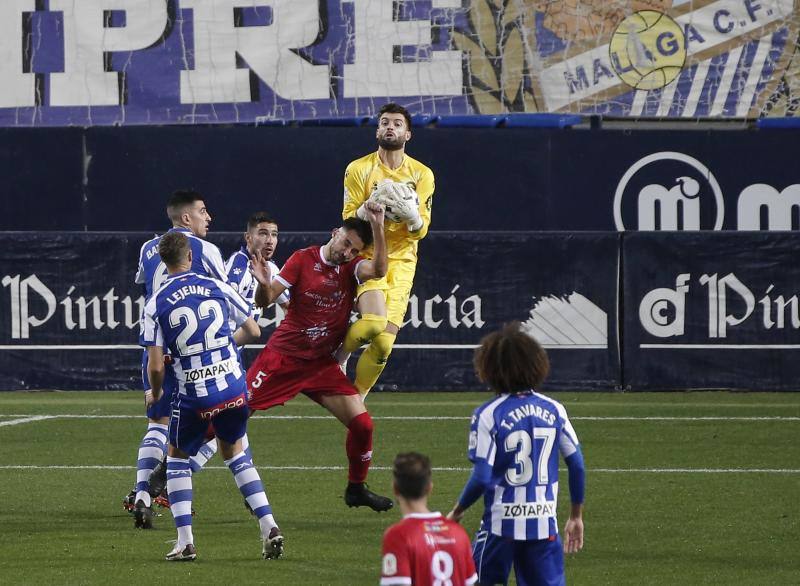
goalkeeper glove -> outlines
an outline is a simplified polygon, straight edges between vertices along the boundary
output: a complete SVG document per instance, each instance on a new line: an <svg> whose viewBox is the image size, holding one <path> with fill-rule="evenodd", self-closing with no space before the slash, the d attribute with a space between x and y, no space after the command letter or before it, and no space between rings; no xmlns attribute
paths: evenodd
<svg viewBox="0 0 800 586"><path fill-rule="evenodd" d="M416 193L408 185L404 184L395 183L392 190L393 200L391 204L397 215L405 221L410 232L416 232L422 228L423 222L418 209L419 203L419 199Z"/></svg>
<svg viewBox="0 0 800 586"><path fill-rule="evenodd" d="M393 205L394 197L394 191L393 187L395 183L385 178L370 195L368 200L377 202L385 207L388 205ZM356 215L363 220L368 221L368 216L365 204L362 204L357 210Z"/></svg>
<svg viewBox="0 0 800 586"><path fill-rule="evenodd" d="M416 232L420 230L423 226L424 222L421 217L417 208L413 208L413 212L409 218L406 222L409 232Z"/></svg>

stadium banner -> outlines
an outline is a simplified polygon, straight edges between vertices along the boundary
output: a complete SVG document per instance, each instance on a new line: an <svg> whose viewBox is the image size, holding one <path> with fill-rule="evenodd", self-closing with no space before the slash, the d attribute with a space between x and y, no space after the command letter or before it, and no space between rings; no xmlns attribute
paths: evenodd
<svg viewBox="0 0 800 586"><path fill-rule="evenodd" d="M578 390L613 389L620 386L616 306L619 241L618 234L442 233L432 233L419 245L421 258L404 325L378 389L390 390L470 390L482 388L472 372L472 351L483 336L510 321L518 320L549 349L553 371L545 388ZM0 233L4 256L0 285L0 390L25 389L141 389L141 349L137 347L139 314L144 303L141 288L133 283L140 247L153 233L21 233ZM326 242L330 233L282 233L276 260L282 264L294 249ZM227 257L240 247L239 234L215 234L211 239ZM281 309L272 306L260 320L265 341L283 315ZM245 350L247 365L256 355L259 345ZM352 376L356 360L351 359L349 367Z"/></svg>
<svg viewBox="0 0 800 586"><path fill-rule="evenodd" d="M798 43L798 0L650 0L614 2L527 0L248 0L8 0L0 3L0 126L252 123L277 120L373 115L380 104L392 99L408 106L416 114L491 114L511 112L569 112L682 118L793 115L800 86L800 66L794 56Z"/></svg>
<svg viewBox="0 0 800 586"><path fill-rule="evenodd" d="M624 272L623 314L624 318L624 379L626 388L638 390L700 389L775 390L797 390L800 377L800 268L797 262L800 238L796 233L627 233L623 240Z"/></svg>

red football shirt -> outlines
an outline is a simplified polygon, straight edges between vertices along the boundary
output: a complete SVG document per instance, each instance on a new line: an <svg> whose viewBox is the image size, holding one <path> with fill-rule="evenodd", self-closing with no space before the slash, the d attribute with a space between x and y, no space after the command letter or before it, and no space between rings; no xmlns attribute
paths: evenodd
<svg viewBox="0 0 800 586"><path fill-rule="evenodd" d="M454 586L471 585L477 583L477 576L472 555L470 541L464 529L457 523L447 520L440 513L408 514L403 520L389 528L384 534L382 563L381 586L397 586L401 585L432 586L446 584Z"/></svg>
<svg viewBox="0 0 800 586"><path fill-rule="evenodd" d="M314 359L332 355L342 342L348 328L357 285L356 266L363 260L360 256L345 264L339 265L330 264L321 257L321 247L317 246L299 250L292 254L276 277L278 281L290 289L290 301L286 316L270 338L267 346L281 353L304 359Z"/></svg>

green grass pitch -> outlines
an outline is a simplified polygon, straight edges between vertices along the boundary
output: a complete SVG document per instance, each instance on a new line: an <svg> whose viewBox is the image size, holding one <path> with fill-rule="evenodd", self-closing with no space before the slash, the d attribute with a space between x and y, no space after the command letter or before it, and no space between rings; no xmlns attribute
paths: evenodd
<svg viewBox="0 0 800 586"><path fill-rule="evenodd" d="M217 455L194 481L196 563L170 564L162 560L176 534L168 510L152 531L134 530L132 517L122 510L121 501L134 482L136 451L145 426L141 392L17 392L0 394L0 584L204 584L347 585L378 584L381 536L386 527L400 518L398 509L384 514L345 507L342 496L346 480L343 427L305 397L251 420L249 432L255 460L287 542L284 560L261 561L258 525L247 513L230 474ZM800 393L716 393L636 394L558 393L552 395L565 404L581 441L587 465L586 539L584 551L566 560L569 584L800 584ZM390 493L390 463L398 451L418 450L430 455L435 467L432 509L447 512L470 473L465 454L471 409L490 397L487 393L375 393L367 400L376 424L373 468L368 482L376 492ZM566 476L563 472L558 524L563 528L568 500ZM483 508L478 502L464 519L467 530L474 531Z"/></svg>

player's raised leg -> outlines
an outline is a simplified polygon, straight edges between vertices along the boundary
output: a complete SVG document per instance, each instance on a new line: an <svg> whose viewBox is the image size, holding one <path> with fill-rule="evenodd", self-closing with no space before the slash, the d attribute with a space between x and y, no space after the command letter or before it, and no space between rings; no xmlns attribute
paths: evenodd
<svg viewBox="0 0 800 586"><path fill-rule="evenodd" d="M342 345L336 353L335 358L342 367L343 371L350 355L365 344L370 344L376 336L383 332L387 325L385 299L383 291L379 289L366 290L358 297L357 306L361 316L357 321L350 325ZM360 393L364 394L359 388Z"/></svg>
<svg viewBox="0 0 800 586"><path fill-rule="evenodd" d="M359 309L363 307L382 311L386 318L385 327L372 340L360 357L357 364L354 384L364 398L378 379L385 368L406 313L415 271L414 263L396 261L390 264L387 276L378 282L381 289L377 291L368 289L372 286L373 281L365 283L362 288L366 289L358 299ZM376 299L375 293L381 294L380 299Z"/></svg>
<svg viewBox="0 0 800 586"><path fill-rule="evenodd" d="M384 330L375 336L359 358L356 368L356 375L354 383L362 397L366 396L377 381L385 367L397 336L399 329L395 324L388 323Z"/></svg>

